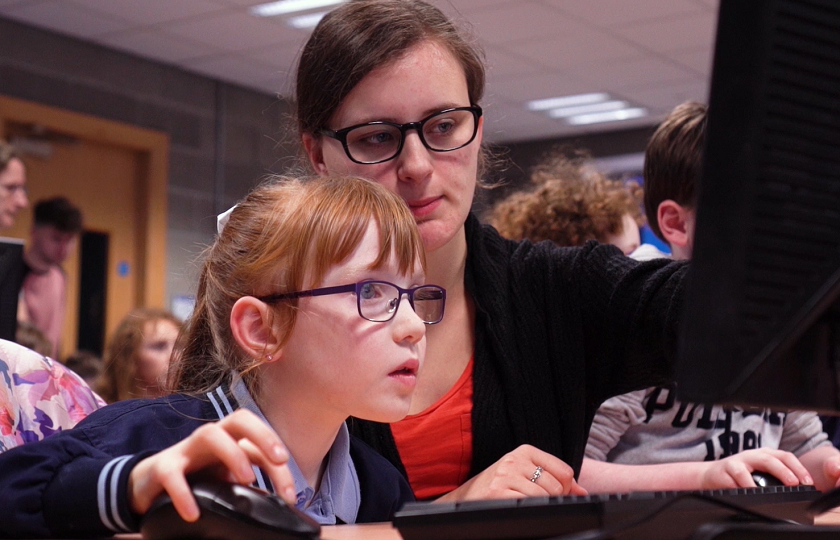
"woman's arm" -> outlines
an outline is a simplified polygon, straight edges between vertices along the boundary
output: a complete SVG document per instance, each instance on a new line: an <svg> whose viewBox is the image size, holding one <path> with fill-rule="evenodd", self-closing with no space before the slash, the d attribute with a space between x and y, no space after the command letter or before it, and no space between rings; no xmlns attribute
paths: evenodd
<svg viewBox="0 0 840 540"><path fill-rule="evenodd" d="M586 491L575 481L572 468L558 458L529 445L522 445L505 455L494 464L449 493L439 498L438 501L456 501L486 499L517 498L532 496L561 495L585 495Z"/></svg>

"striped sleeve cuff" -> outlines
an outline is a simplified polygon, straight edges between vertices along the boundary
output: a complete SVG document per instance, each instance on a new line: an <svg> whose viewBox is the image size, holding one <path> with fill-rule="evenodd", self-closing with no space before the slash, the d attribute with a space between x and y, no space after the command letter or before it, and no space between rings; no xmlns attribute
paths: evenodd
<svg viewBox="0 0 840 540"><path fill-rule="evenodd" d="M115 533L126 533L136 531L136 525L129 514L127 496L127 483L129 474L132 467L125 466L134 456L129 455L116 458L107 463L100 473L97 484L97 496L98 514L103 525Z"/></svg>
<svg viewBox="0 0 840 540"><path fill-rule="evenodd" d="M139 527L139 517L131 512L128 499L128 481L130 473L137 463L152 454L152 451L112 458L79 458L66 465L46 489L44 496L44 507L45 519L56 537L65 537L107 535L117 533L136 532Z"/></svg>

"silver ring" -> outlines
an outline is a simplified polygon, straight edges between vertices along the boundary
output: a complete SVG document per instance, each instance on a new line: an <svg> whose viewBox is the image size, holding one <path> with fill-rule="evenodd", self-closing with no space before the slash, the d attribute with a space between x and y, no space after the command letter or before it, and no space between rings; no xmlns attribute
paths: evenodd
<svg viewBox="0 0 840 540"><path fill-rule="evenodd" d="M541 466L537 466L530 480L532 483L536 483L536 482L541 476L543 469Z"/></svg>

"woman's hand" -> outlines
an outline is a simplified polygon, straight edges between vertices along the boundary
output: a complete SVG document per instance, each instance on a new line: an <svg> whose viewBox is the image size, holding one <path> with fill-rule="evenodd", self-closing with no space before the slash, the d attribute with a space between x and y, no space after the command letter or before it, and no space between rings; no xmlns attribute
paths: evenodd
<svg viewBox="0 0 840 540"><path fill-rule="evenodd" d="M813 485L814 481L808 471L795 455L786 451L762 448L742 452L718 461L708 462L708 467L701 476L701 484L700 489L714 489L744 487L756 487L752 477L754 471L766 472L777 478L786 485L791 486L802 484Z"/></svg>
<svg viewBox="0 0 840 540"><path fill-rule="evenodd" d="M142 514L148 510L153 500L164 491L168 493L178 514L186 521L196 521L199 516L199 510L185 476L202 469L226 480L246 485L256 481L252 464L259 466L268 474L278 495L291 504L295 501L294 482L287 466L288 454L277 435L269 426L250 411L240 409L220 421L203 425L182 441L139 462L130 473L128 485L128 498L132 511Z"/></svg>
<svg viewBox="0 0 840 540"><path fill-rule="evenodd" d="M588 493L575 481L572 468L556 457L529 445L522 445L505 455L493 465L448 494L438 500L469 500L503 498L518 498L532 496L561 495L584 495ZM540 474L534 474L538 469Z"/></svg>

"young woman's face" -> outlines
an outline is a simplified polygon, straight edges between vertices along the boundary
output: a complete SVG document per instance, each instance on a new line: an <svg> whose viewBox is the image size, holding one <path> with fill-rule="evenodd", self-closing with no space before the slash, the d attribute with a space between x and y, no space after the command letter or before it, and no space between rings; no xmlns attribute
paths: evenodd
<svg viewBox="0 0 840 540"><path fill-rule="evenodd" d="M175 324L168 320L162 320L147 321L144 326L143 337L137 357L137 376L140 384L146 391L146 397L154 397L163 394L162 386L165 380L171 356L179 330Z"/></svg>
<svg viewBox="0 0 840 540"><path fill-rule="evenodd" d="M315 398L318 407L309 407L310 412L316 410L327 421L343 421L349 416L381 422L394 422L408 414L417 374L426 353L425 325L413 310L406 296L402 297L394 318L386 322L370 322L359 315L355 292L299 299L296 324L277 364L279 381L294 381L293 386L282 391L293 394L300 407L306 407ZM319 287L339 286L370 279L388 281L405 289L424 284L422 271L418 268L410 275L400 274L393 256L386 266L377 270L370 270L371 263L376 260L379 250L378 227L372 222L362 242L348 260L330 270Z"/></svg>
<svg viewBox="0 0 840 540"><path fill-rule="evenodd" d="M415 129L408 131L401 153L390 161L372 165L357 164L348 158L340 141L324 136L314 139L305 135L304 142L312 162L319 174L346 174L368 178L381 184L402 197L408 204L418 224L426 249L432 252L447 243L462 229L471 205L476 184L478 158L482 136L483 120L479 119L477 136L468 146L449 152L433 152L424 147ZM471 106L463 68L448 50L434 42L426 41L415 46L402 58L370 73L348 94L327 127L334 130L372 121L388 121L402 124L420 121L435 112L450 108Z"/></svg>

